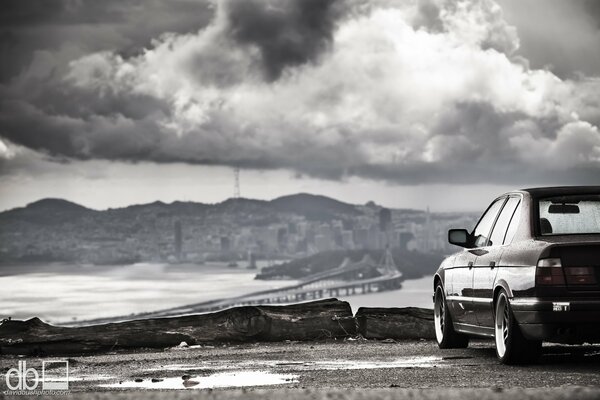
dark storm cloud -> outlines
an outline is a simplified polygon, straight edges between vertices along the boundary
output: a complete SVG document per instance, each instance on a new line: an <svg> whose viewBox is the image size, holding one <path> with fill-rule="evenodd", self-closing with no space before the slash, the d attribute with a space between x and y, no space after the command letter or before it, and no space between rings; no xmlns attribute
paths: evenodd
<svg viewBox="0 0 600 400"><path fill-rule="evenodd" d="M129 162L184 163L267 169L287 168L301 174L331 179L355 176L406 183L456 182L465 183L521 183L571 179L594 180L593 171L600 172L600 134L596 125L600 117L599 82L591 79L561 80L547 70L530 69L514 57L519 41L514 28L505 21L499 7L491 0L466 0L458 4L448 0L383 1L375 3L310 0L225 0L213 11L205 4L183 0L173 3L104 3L106 8L82 2L64 2L56 9L15 13L6 35L0 38L10 48L17 49L25 36L37 45L25 46L31 53L10 82L0 86L0 167L6 174L11 162L22 147L57 160L83 160L100 159ZM198 15L189 16L196 5L201 8Z"/></svg>
<svg viewBox="0 0 600 400"><path fill-rule="evenodd" d="M593 163L564 170L538 170L534 168L525 168L518 164L494 164L494 168L490 168L489 162L476 160L469 163L468 169L464 164L457 163L445 164L416 163L404 168L400 168L387 165L367 165L360 167L353 171L354 175L370 179L395 183L399 182L409 185L420 185L434 183L444 183L475 185L480 184L495 184L508 185L514 187L529 187L533 185L593 185L598 183L598 163ZM436 179L432 180L433 175Z"/></svg>
<svg viewBox="0 0 600 400"><path fill-rule="evenodd" d="M49 113L27 103L19 102L2 102L3 111L0 115L0 125L5 133L3 136L12 142L26 147L58 158L65 157L82 160L98 158L135 160L152 159L154 151L161 138L160 128L152 118L147 117L136 119L128 118L120 114L113 114L105 116L98 114L92 116L78 117ZM136 100L133 96L130 100ZM44 133L39 134L40 130Z"/></svg>
<svg viewBox="0 0 600 400"><path fill-rule="evenodd" d="M418 28L422 27L433 32L440 32L444 30L443 20L440 17L440 9L438 5L432 0L418 0L418 13L415 19L414 26Z"/></svg>
<svg viewBox="0 0 600 400"><path fill-rule="evenodd" d="M204 27L212 20L214 13L213 6L210 0L172 0L168 1L152 0L105 0L101 1L87 0L3 0L0 19L0 82L4 82L13 77L30 64L36 51L44 50L55 51L66 46L73 48L72 54L83 55L90 52L106 50L115 51L125 55L136 54L144 47L149 46L152 39L165 32L187 33L196 31Z"/></svg>
<svg viewBox="0 0 600 400"><path fill-rule="evenodd" d="M575 78L581 74L589 76L600 76L600 0L530 0L526 1L516 0L497 0L503 9L505 18L517 27L521 45L518 53L526 57L533 68L548 68L562 78Z"/></svg>
<svg viewBox="0 0 600 400"><path fill-rule="evenodd" d="M2 14L0 21L3 27L16 27L21 26L44 25L70 24L107 22L111 20L117 22L124 20L127 15L127 6L124 7L122 2L110 0L100 2L89 1L85 2L74 0L4 0L2 6Z"/></svg>
<svg viewBox="0 0 600 400"><path fill-rule="evenodd" d="M597 28L600 29L600 3L596 0L582 0L584 4L583 6L588 16L590 16L593 20L594 21Z"/></svg>
<svg viewBox="0 0 600 400"><path fill-rule="evenodd" d="M342 12L341 0L247 0L243 1L235 0L227 0L224 5L224 13L227 20L227 27L229 35L237 42L246 45L256 46L259 50L262 57L262 63L267 78L273 80L278 79L285 67L300 65L314 60L330 45L335 25Z"/></svg>
<svg viewBox="0 0 600 400"><path fill-rule="evenodd" d="M233 143L227 136L232 132L239 135L254 135L235 126L228 126L227 117L220 117L218 110L211 111L210 119L181 138L162 126L160 121L172 117L168 100L130 90L118 84L100 88L75 85L65 77L71 60L55 52L45 55L41 62L34 61L20 73L24 74L12 87L4 88L0 106L0 126L2 136L10 142L56 157L66 157L83 160L97 158L130 161L185 162L204 164L229 163L222 156L228 153L235 164L255 168L278 168L302 163L302 160L285 160L289 156L275 157L269 154L270 149ZM237 72L226 55L227 37L242 46L256 46L261 52L261 68L269 79L277 78L284 68L314 61L331 40L334 23L340 12L332 1L292 1L272 4L231 1L221 6L224 19L212 22L217 34L205 45L199 44L191 51L203 83L224 86ZM42 3L27 3L28 7L11 10L13 26L30 26L42 20L48 25L100 23L111 16L113 21L132 19L134 4L108 3L100 14L93 13L96 6L58 1L57 8L47 7ZM114 66L128 59L119 48L104 60ZM106 71L104 64L90 72L104 84L112 77L97 75ZM328 165L326 174L341 175L343 166ZM310 152L315 159L323 159L318 150L303 148L302 153ZM305 140L293 145L293 136L287 146L312 147ZM170 48L177 37L170 37L164 47ZM204 23L200 15L196 25ZM322 146L326 153L332 150ZM282 148L283 155L289 149Z"/></svg>

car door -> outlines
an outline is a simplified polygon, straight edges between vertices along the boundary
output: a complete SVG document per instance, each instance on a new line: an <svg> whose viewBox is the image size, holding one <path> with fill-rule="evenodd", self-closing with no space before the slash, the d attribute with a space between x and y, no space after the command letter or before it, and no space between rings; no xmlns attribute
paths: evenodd
<svg viewBox="0 0 600 400"><path fill-rule="evenodd" d="M465 250L457 255L455 260L454 267L446 271L446 278L448 290L447 299L455 323L472 324L474 320L471 297L472 281L472 267L477 257L469 250Z"/></svg>
<svg viewBox="0 0 600 400"><path fill-rule="evenodd" d="M447 297L455 322L463 324L473 325L477 325L477 320L474 308L473 295L473 281L474 265L477 258L481 253L481 248L487 244L490 232L498 214L506 198L504 197L494 201L488 208L479 221L472 233L475 241L475 248L466 250L458 255L453 269L451 274L452 296Z"/></svg>
<svg viewBox="0 0 600 400"><path fill-rule="evenodd" d="M504 204L494 224L488 240L485 245L478 249L479 253L475 261L473 271L473 309L478 325L484 327L493 328L493 292L494 284L504 247L504 241L509 224L520 202L520 196L510 196Z"/></svg>

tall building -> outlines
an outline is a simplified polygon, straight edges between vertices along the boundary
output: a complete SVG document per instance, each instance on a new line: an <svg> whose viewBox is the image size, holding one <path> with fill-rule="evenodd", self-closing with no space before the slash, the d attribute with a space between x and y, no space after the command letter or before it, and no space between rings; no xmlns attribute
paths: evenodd
<svg viewBox="0 0 600 400"><path fill-rule="evenodd" d="M424 249L425 251L429 251L433 250L434 246L433 241L433 230L430 210L428 205L426 209L426 210L424 230L425 230L425 244Z"/></svg>
<svg viewBox="0 0 600 400"><path fill-rule="evenodd" d="M390 210L386 208L382 208L379 212L379 223L380 231L385 232L391 227L392 218L391 216L391 212Z"/></svg>
<svg viewBox="0 0 600 400"><path fill-rule="evenodd" d="M181 260L182 258L182 228L181 221L177 220L174 225L175 251L175 256L177 260Z"/></svg>
<svg viewBox="0 0 600 400"><path fill-rule="evenodd" d="M369 230L365 228L356 228L358 229L354 229L354 243L357 249L365 249L369 247Z"/></svg>
<svg viewBox="0 0 600 400"><path fill-rule="evenodd" d="M399 232L398 235L398 247L403 250L408 250L409 246L408 246L410 241L414 239L414 234L410 232Z"/></svg>
<svg viewBox="0 0 600 400"><path fill-rule="evenodd" d="M380 248L380 232L376 224L374 224L369 227L368 232L368 244L367 248L373 249L377 249Z"/></svg>

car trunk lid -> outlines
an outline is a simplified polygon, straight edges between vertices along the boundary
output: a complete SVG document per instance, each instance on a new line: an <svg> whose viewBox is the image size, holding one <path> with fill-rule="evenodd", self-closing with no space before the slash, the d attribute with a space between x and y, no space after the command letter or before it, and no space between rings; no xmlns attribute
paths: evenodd
<svg viewBox="0 0 600 400"><path fill-rule="evenodd" d="M600 291L600 244L593 245L587 244L585 245L574 245L558 246L552 249L551 253L552 257L560 258L565 276L565 280L568 290L580 292L585 291L591 291L593 292Z"/></svg>

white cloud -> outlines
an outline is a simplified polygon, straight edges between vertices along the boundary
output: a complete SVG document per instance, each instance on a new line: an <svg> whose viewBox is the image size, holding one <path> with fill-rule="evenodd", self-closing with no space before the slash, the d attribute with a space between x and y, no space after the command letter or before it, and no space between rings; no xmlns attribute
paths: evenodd
<svg viewBox="0 0 600 400"><path fill-rule="evenodd" d="M14 152L3 142L5 141L0 140L0 159L10 159L14 157Z"/></svg>

